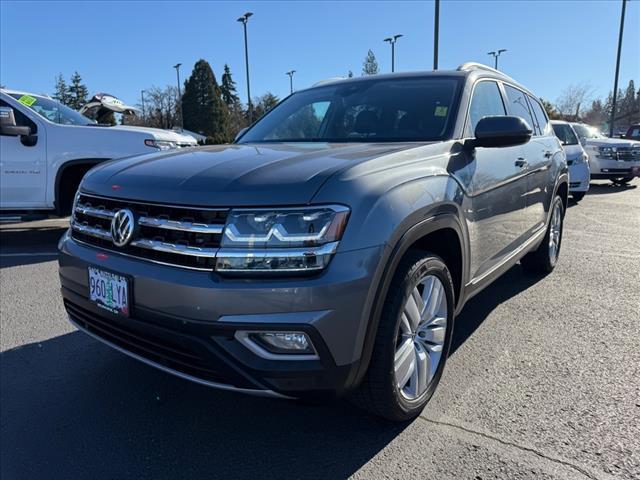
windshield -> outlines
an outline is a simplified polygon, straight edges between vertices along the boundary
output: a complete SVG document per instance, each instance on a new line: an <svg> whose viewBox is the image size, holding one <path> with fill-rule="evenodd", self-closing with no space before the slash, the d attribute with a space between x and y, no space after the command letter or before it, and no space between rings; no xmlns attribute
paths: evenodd
<svg viewBox="0 0 640 480"><path fill-rule="evenodd" d="M29 108L46 119L52 122L63 125L96 125L96 122L74 110L51 99L45 97L17 94L9 94L23 105Z"/></svg>
<svg viewBox="0 0 640 480"><path fill-rule="evenodd" d="M601 138L606 138L600 134L595 128L584 125L578 124L572 124L575 131L580 138L592 138L596 139Z"/></svg>
<svg viewBox="0 0 640 480"><path fill-rule="evenodd" d="M417 78L375 79L319 87L293 94L260 119L237 143L264 142L378 142L443 140L450 137L457 110L458 95L462 79L451 77L423 77Z"/></svg>
<svg viewBox="0 0 640 480"><path fill-rule="evenodd" d="M552 124L553 129L555 134L563 145L577 145L579 142L577 137L570 125L566 124Z"/></svg>

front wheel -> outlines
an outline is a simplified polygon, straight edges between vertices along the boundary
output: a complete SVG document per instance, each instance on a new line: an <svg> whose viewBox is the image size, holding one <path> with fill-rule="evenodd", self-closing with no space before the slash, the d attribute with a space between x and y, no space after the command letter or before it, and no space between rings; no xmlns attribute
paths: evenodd
<svg viewBox="0 0 640 480"><path fill-rule="evenodd" d="M551 207L551 216L547 230L544 239L537 249L525 255L520 261L524 270L535 273L549 274L554 269L558 259L561 245L563 228L564 210L564 206L561 196L556 196L553 201Z"/></svg>
<svg viewBox="0 0 640 480"><path fill-rule="evenodd" d="M426 252L410 251L402 260L390 286L381 317L369 368L361 385L352 397L358 405L375 414L394 421L404 421L418 416L433 395L442 374L449 350L453 328L454 296L453 281L446 265L440 257Z"/></svg>

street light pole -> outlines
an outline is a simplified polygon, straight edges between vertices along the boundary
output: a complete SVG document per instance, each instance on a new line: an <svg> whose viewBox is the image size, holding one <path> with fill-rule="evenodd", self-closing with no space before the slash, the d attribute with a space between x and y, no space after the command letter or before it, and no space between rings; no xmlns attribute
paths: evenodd
<svg viewBox="0 0 640 480"><path fill-rule="evenodd" d="M617 97L619 74L621 52L622 44L624 23L626 6L626 0L622 0L622 7L620 23L618 45L614 84L612 103L611 115L610 120L610 127L609 136L613 137L614 132L615 112L616 114Z"/></svg>
<svg viewBox="0 0 640 480"><path fill-rule="evenodd" d="M294 93L293 92L293 76L296 72L296 70L292 70L288 72L286 72L286 75L288 75L290 80L290 94Z"/></svg>
<svg viewBox="0 0 640 480"><path fill-rule="evenodd" d="M439 38L439 20L440 4L440 0L435 0L434 25L434 43L433 66L434 71L438 69L438 60Z"/></svg>
<svg viewBox="0 0 640 480"><path fill-rule="evenodd" d="M179 71L181 64L182 63L178 63L172 67L176 69L177 76L178 96L177 106L179 110L180 114L180 123L181 131L184 130L183 117L182 107L181 102L181 93L180 76Z"/></svg>
<svg viewBox="0 0 640 480"><path fill-rule="evenodd" d="M145 90L141 90L141 94L142 110L143 123L146 125L146 121L145 104L144 96Z"/></svg>
<svg viewBox="0 0 640 480"><path fill-rule="evenodd" d="M507 51L507 49L500 49L496 52L497 51L492 51L487 53L488 55L492 55L494 58L494 67L497 71L498 67L498 59L501 54Z"/></svg>
<svg viewBox="0 0 640 480"><path fill-rule="evenodd" d="M403 36L402 34L398 34L391 37L389 37L384 39L385 42L389 42L391 46L391 52L392 56L391 63L391 72L393 73L395 70L395 44L399 38Z"/></svg>
<svg viewBox="0 0 640 480"><path fill-rule="evenodd" d="M248 110L248 115L249 123L252 124L253 109L251 100L250 89L249 63L248 54L247 26L248 19L254 14L251 12L246 12L244 15L237 19L237 21L243 23L244 35L245 57L246 76L247 88Z"/></svg>

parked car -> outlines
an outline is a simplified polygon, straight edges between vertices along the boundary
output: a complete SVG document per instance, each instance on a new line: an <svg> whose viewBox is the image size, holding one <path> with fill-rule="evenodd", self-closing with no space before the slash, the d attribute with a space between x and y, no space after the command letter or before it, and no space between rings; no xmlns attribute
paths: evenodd
<svg viewBox="0 0 640 480"><path fill-rule="evenodd" d="M197 145L192 137L165 130L128 126L103 126L48 97L29 93L1 89L0 94L0 153L1 159L0 182L0 211L4 214L9 212L52 211L64 216L70 212L74 196L82 177L90 168L106 160L149 152Z"/></svg>
<svg viewBox="0 0 640 480"><path fill-rule="evenodd" d="M584 150L575 132L572 127L568 122L556 120L551 120L551 124L556 135L559 139L565 152L569 169L569 191L573 199L577 202L583 199L589 188L590 180L590 169L588 161L588 156Z"/></svg>
<svg viewBox="0 0 640 480"><path fill-rule="evenodd" d="M635 124L630 126L623 138L630 140L640 141L640 124Z"/></svg>
<svg viewBox="0 0 640 480"><path fill-rule="evenodd" d="M554 269L560 251L569 180L565 154L537 97L508 76L480 64L464 64L454 71L381 75L330 82L291 94L241 135L235 144L207 147L186 153L150 154L98 165L81 181L70 228L59 243L59 270L64 303L72 323L90 335L139 360L189 380L227 390L289 398L347 394L361 406L388 419L403 420L417 416L435 391L449 354L455 316L467 301L519 261L525 270L546 274Z"/></svg>
<svg viewBox="0 0 640 480"><path fill-rule="evenodd" d="M577 123L571 123L587 154L592 179L609 179L615 184L621 185L629 182L636 176L635 172L640 168L640 142L617 138L607 138L589 125Z"/></svg>

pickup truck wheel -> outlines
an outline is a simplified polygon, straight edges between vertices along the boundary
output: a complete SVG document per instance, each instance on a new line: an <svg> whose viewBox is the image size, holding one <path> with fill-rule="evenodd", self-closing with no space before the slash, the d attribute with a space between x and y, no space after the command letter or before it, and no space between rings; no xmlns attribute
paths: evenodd
<svg viewBox="0 0 640 480"><path fill-rule="evenodd" d="M563 202L560 196L556 196L551 206L551 216L544 239L537 249L529 253L522 258L520 262L524 270L535 273L548 274L554 269L558 259L561 245L562 237L564 213L564 207Z"/></svg>
<svg viewBox="0 0 640 480"><path fill-rule="evenodd" d="M625 177L612 179L611 181L616 185L623 185L627 184L632 181L634 177L632 176L628 177Z"/></svg>
<svg viewBox="0 0 640 480"><path fill-rule="evenodd" d="M587 192L573 192L572 194L571 192L572 199L576 202L577 202L581 201L584 197L586 193Z"/></svg>
<svg viewBox="0 0 640 480"><path fill-rule="evenodd" d="M372 413L393 421L404 421L418 416L432 396L440 380L448 355L453 328L454 296L453 282L448 268L440 257L426 252L410 251L401 262L391 283L381 317L370 364L362 384L353 395L354 402Z"/></svg>

